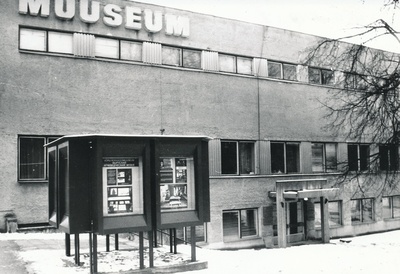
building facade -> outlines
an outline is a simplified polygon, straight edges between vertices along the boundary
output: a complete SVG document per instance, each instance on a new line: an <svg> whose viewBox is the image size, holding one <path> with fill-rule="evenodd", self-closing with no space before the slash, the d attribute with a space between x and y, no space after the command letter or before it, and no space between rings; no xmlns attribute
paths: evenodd
<svg viewBox="0 0 400 274"><path fill-rule="evenodd" d="M202 238L210 248L232 248L258 246L278 246L278 234L284 231L286 241L291 242L321 238L321 202L328 204L330 237L343 237L400 228L400 191L380 192L373 188L363 192L358 191L357 183L337 184L338 164L354 157L358 160L356 170L362 170L364 156L378 147L367 143L358 143L323 129L327 122L324 118L325 111L320 102L326 100L341 73L331 68L304 66L307 49L318 41L319 37L291 31L159 6L121 0L93 1L7 0L0 3L3 14L0 26L2 33L0 59L1 166L0 181L0 226L4 227L4 216L16 216L19 226L48 222L48 184L46 152L42 146L61 136L74 134L189 135L209 136L210 188L211 221L199 229ZM325 199L313 194L300 195L298 191L337 188L337 192ZM286 193L282 204L277 202L277 185ZM292 197L290 191L298 193Z"/></svg>

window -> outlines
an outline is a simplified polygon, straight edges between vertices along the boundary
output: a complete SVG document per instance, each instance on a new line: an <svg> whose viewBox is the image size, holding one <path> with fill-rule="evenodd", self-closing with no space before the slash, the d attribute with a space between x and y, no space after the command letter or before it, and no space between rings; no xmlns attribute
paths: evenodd
<svg viewBox="0 0 400 274"><path fill-rule="evenodd" d="M337 170L337 148L336 144L332 143L313 143L312 146L312 171L315 172L332 172Z"/></svg>
<svg viewBox="0 0 400 274"><path fill-rule="evenodd" d="M46 45L46 31L42 30L38 30L21 28L20 31L20 49L30 50L41 51L45 51L47 50Z"/></svg>
<svg viewBox="0 0 400 274"><path fill-rule="evenodd" d="M48 51L51 52L60 53L73 54L73 35L72 33L52 32L48 32Z"/></svg>
<svg viewBox="0 0 400 274"><path fill-rule="evenodd" d="M334 72L331 70L322 69L309 67L308 71L309 73L309 82L313 84L332 85L334 84Z"/></svg>
<svg viewBox="0 0 400 274"><path fill-rule="evenodd" d="M254 174L255 172L254 142L238 141L221 141L221 162L222 174L229 174L233 175L244 174Z"/></svg>
<svg viewBox="0 0 400 274"><path fill-rule="evenodd" d="M18 140L19 144L19 157L18 161L19 165L19 174L18 179L22 181L42 181L46 180L46 169L47 165L46 160L46 149L44 145L56 139L56 137L30 136L20 136Z"/></svg>
<svg viewBox="0 0 400 274"><path fill-rule="evenodd" d="M201 51L195 50L183 49L183 67L199 69L201 69Z"/></svg>
<svg viewBox="0 0 400 274"><path fill-rule="evenodd" d="M237 73L242 74L252 74L252 66L253 62L252 58L238 57L237 58Z"/></svg>
<svg viewBox="0 0 400 274"><path fill-rule="evenodd" d="M297 80L297 70L296 65L290 64L281 63L270 61L268 61L268 76L273 78L289 80L293 81Z"/></svg>
<svg viewBox="0 0 400 274"><path fill-rule="evenodd" d="M399 163L398 158L399 160L398 146L392 145L380 145L379 148L380 170L391 171L400 169L399 168Z"/></svg>
<svg viewBox="0 0 400 274"><path fill-rule="evenodd" d="M101 57L111 58L115 59L119 59L119 40L113 39L104 38L96 37L95 42L95 55Z"/></svg>
<svg viewBox="0 0 400 274"><path fill-rule="evenodd" d="M329 225L330 227L334 226L338 226L342 225L342 202L340 201L329 201L328 203L329 219ZM314 202L315 222L315 228L321 228L321 204L317 201L315 204Z"/></svg>
<svg viewBox="0 0 400 274"><path fill-rule="evenodd" d="M383 197L382 200L383 218L385 219L398 218L400 217L400 195L396 196L393 196Z"/></svg>
<svg viewBox="0 0 400 274"><path fill-rule="evenodd" d="M300 171L300 162L299 143L291 143L275 142L271 142L271 167L272 173L296 173Z"/></svg>
<svg viewBox="0 0 400 274"><path fill-rule="evenodd" d="M374 211L373 209L374 203L373 199L369 198L365 199L359 199L351 200L351 219L352 223L356 223L371 222L373 221L373 215Z"/></svg>
<svg viewBox="0 0 400 274"><path fill-rule="evenodd" d="M235 210L223 211L223 238L224 242L227 242L237 240L244 238L258 235L257 228L258 224L257 219L257 209L241 209L239 210Z"/></svg>
<svg viewBox="0 0 400 274"><path fill-rule="evenodd" d="M287 64L283 64L283 79L288 80L296 81L297 79L297 70L296 65Z"/></svg>
<svg viewBox="0 0 400 274"><path fill-rule="evenodd" d="M369 145L365 144L348 144L348 170L351 171L364 171L368 170L369 164Z"/></svg>
<svg viewBox="0 0 400 274"><path fill-rule="evenodd" d="M229 72L236 73L236 57L231 55L219 54L219 70L225 72Z"/></svg>
<svg viewBox="0 0 400 274"><path fill-rule="evenodd" d="M162 64L166 65L177 66L181 66L181 49L172 47L162 46Z"/></svg>
<svg viewBox="0 0 400 274"><path fill-rule="evenodd" d="M281 64L276 62L268 61L268 76L274 78L281 79L282 77L282 69Z"/></svg>
<svg viewBox="0 0 400 274"><path fill-rule="evenodd" d="M121 41L121 59L128 60L137 61L141 62L142 60L142 43L137 42Z"/></svg>
<svg viewBox="0 0 400 274"><path fill-rule="evenodd" d="M190 157L162 157L160 160L160 206L162 211L181 210L191 210L195 209L194 168L194 159Z"/></svg>

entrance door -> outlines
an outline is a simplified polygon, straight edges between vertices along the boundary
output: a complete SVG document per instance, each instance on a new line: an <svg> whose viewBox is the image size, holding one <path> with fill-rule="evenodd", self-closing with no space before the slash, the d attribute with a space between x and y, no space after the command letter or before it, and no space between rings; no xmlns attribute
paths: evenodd
<svg viewBox="0 0 400 274"><path fill-rule="evenodd" d="M303 204L302 200L297 202L289 202L286 208L287 209L286 213L287 233L287 238L288 242L296 242L305 240L304 213L303 208Z"/></svg>

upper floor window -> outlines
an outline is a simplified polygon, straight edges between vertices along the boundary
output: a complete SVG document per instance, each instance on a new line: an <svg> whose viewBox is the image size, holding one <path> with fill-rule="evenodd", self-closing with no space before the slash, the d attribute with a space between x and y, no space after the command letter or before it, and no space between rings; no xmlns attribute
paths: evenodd
<svg viewBox="0 0 400 274"><path fill-rule="evenodd" d="M391 171L400 169L399 168L399 159L398 146L392 145L380 145L379 148L379 162L380 170Z"/></svg>
<svg viewBox="0 0 400 274"><path fill-rule="evenodd" d="M183 67L199 69L201 69L201 51L197 50L184 49L183 52Z"/></svg>
<svg viewBox="0 0 400 274"><path fill-rule="evenodd" d="M295 173L300 172L300 162L299 143L283 142L271 142L271 167L272 173Z"/></svg>
<svg viewBox="0 0 400 274"><path fill-rule="evenodd" d="M350 201L351 203L351 219L352 223L371 222L374 220L374 199L370 198L365 198L367 199L355 199Z"/></svg>
<svg viewBox="0 0 400 274"><path fill-rule="evenodd" d="M246 74L250 75L252 74L253 60L252 58L242 57L237 57L237 73L242 74Z"/></svg>
<svg viewBox="0 0 400 274"><path fill-rule="evenodd" d="M348 144L348 170L351 171L364 171L368 170L370 153L369 146L368 144Z"/></svg>
<svg viewBox="0 0 400 274"><path fill-rule="evenodd" d="M316 68L308 67L309 82L315 84L329 85L333 85L334 83L334 72L331 70Z"/></svg>
<svg viewBox="0 0 400 274"><path fill-rule="evenodd" d="M315 172L332 172L337 170L337 147L335 143L313 143L312 146L312 171Z"/></svg>
<svg viewBox="0 0 400 274"><path fill-rule="evenodd" d="M255 165L254 142L240 141L221 141L221 162L222 174L229 174L233 175L246 174L255 174Z"/></svg>
<svg viewBox="0 0 400 274"><path fill-rule="evenodd" d="M219 70L225 72L237 73L236 72L236 56L223 54L219 54L218 56L219 60Z"/></svg>
<svg viewBox="0 0 400 274"><path fill-rule="evenodd" d="M294 81L297 80L297 72L296 65L283 63L276 62L272 61L268 61L268 76L274 78L281 79L290 80Z"/></svg>
<svg viewBox="0 0 400 274"><path fill-rule="evenodd" d="M367 81L365 80L369 77L362 75L350 73L344 73L344 87L350 89L356 89L361 90L365 89L367 85Z"/></svg>
<svg viewBox="0 0 400 274"><path fill-rule="evenodd" d="M56 137L34 136L19 136L18 141L18 164L19 170L18 175L18 179L22 181L43 181L47 179L46 171L47 165L46 149L44 145L56 139Z"/></svg>

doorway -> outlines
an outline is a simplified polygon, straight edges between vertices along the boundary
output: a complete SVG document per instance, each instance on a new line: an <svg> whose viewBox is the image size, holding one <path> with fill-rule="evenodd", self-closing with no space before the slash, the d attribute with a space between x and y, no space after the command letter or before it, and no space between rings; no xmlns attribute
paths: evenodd
<svg viewBox="0 0 400 274"><path fill-rule="evenodd" d="M292 243L306 240L305 239L305 224L304 207L303 200L299 200L301 201L287 202L286 213L287 235L287 242Z"/></svg>

